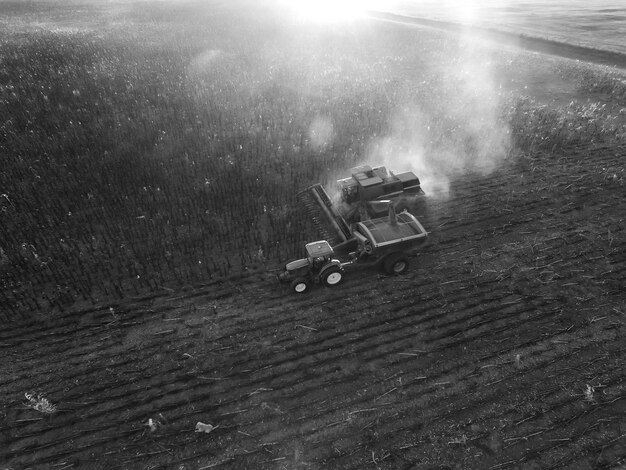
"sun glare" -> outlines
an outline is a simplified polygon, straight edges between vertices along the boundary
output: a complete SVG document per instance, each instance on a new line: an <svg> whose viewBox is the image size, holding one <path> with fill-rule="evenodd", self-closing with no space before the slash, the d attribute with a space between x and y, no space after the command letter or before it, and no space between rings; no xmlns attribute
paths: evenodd
<svg viewBox="0 0 626 470"><path fill-rule="evenodd" d="M478 5L475 0L444 0L443 4L448 13L448 15L463 23L474 23L477 18L477 9Z"/></svg>
<svg viewBox="0 0 626 470"><path fill-rule="evenodd" d="M372 7L371 2L360 0L285 0L286 6L292 10L300 19L305 20L319 22L331 22L352 20L362 17L366 11Z"/></svg>

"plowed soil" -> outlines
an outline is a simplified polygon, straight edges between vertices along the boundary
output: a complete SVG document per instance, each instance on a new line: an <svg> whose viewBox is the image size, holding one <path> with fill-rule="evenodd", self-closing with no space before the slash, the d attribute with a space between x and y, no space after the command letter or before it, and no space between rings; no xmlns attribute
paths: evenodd
<svg viewBox="0 0 626 470"><path fill-rule="evenodd" d="M448 199L429 198L417 215L431 233L431 244L414 260L408 274L391 278L374 271L352 271L340 287L316 289L301 297L287 292L267 271L209 284L170 295L11 323L0 331L1 376L0 393L0 460L4 468L321 468L617 468L626 464L625 293L624 169L626 146L590 146L554 152L517 155L489 176L465 175L453 179ZM57 410L47 414L32 408L23 393L41 393ZM211 433L194 432L197 421L215 426Z"/></svg>

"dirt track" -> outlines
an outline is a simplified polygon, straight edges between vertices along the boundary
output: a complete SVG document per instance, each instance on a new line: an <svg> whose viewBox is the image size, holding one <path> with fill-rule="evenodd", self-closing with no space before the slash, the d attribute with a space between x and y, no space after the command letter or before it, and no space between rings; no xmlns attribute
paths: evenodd
<svg viewBox="0 0 626 470"><path fill-rule="evenodd" d="M462 34L469 33L490 41L496 43L512 44L522 49L560 57L622 68L626 68L626 55L617 52L586 47L540 38L517 34L486 28L472 27L450 22L440 21L381 12L370 12L369 16L376 19L407 25L413 25L429 27Z"/></svg>
<svg viewBox="0 0 626 470"><path fill-rule="evenodd" d="M626 386L624 382L626 302L624 283L626 260L623 204L625 147L597 147L552 154L521 155L488 177L466 176L453 181L449 199L434 201L419 215L432 234L432 243L416 261L408 275L390 279L375 272L354 273L339 289L317 289L305 297L284 292L268 274L257 274L172 295L127 304L7 325L0 334L2 361L0 453L1 468L492 468L615 468L626 463ZM25 392L39 392L58 407L56 413L44 414L26 406ZM193 432L197 421L219 426L209 434ZM153 433L146 422L159 423Z"/></svg>

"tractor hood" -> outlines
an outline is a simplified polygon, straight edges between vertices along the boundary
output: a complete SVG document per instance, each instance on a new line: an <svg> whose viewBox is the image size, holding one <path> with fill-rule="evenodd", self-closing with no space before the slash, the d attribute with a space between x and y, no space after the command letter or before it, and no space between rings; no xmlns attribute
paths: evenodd
<svg viewBox="0 0 626 470"><path fill-rule="evenodd" d="M297 270L304 267L309 266L309 261L306 259L300 259L287 263L285 267L287 271L292 271Z"/></svg>

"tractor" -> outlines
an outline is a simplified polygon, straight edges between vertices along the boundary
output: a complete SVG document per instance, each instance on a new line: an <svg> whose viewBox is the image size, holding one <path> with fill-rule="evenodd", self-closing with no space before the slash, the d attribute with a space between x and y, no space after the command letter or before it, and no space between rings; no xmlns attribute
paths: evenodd
<svg viewBox="0 0 626 470"><path fill-rule="evenodd" d="M341 282L343 278L343 268L341 262L333 257L334 252L327 240L321 240L304 245L308 257L287 263L283 272L278 275L281 282L289 282L293 291L297 293L303 293L309 290L309 287L313 284L321 283L329 287L335 286Z"/></svg>

